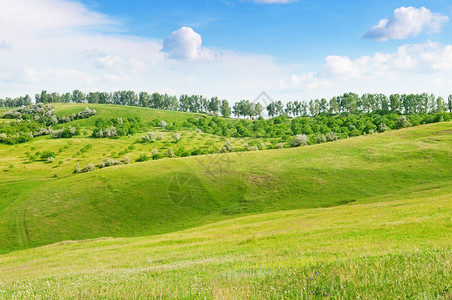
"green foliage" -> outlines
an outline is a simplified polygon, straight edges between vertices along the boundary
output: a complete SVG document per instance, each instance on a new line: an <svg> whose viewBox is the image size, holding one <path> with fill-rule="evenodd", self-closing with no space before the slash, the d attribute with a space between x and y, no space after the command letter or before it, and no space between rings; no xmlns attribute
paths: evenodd
<svg viewBox="0 0 452 300"><path fill-rule="evenodd" d="M101 117L96 120L95 125L96 129L93 130L92 136L96 138L101 138L121 136L125 136L132 135L143 130L144 124L140 117L130 118L112 118L108 119L104 117Z"/></svg>
<svg viewBox="0 0 452 300"><path fill-rule="evenodd" d="M47 150L45 152L44 150L40 156L41 160L46 160L51 157L53 158L57 157L56 156L55 152Z"/></svg>
<svg viewBox="0 0 452 300"><path fill-rule="evenodd" d="M144 162L149 160L151 158L148 155L144 154L140 154L140 155L136 160L136 162Z"/></svg>

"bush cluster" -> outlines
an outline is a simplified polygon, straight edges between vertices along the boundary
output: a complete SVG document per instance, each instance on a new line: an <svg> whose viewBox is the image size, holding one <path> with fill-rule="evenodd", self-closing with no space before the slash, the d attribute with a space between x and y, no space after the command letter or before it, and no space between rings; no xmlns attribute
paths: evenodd
<svg viewBox="0 0 452 300"><path fill-rule="evenodd" d="M130 160L128 156L125 156L121 161L117 161L110 158L104 158L104 160L99 164L99 168L111 167L112 166L128 164L130 163Z"/></svg>
<svg viewBox="0 0 452 300"><path fill-rule="evenodd" d="M80 168L78 164L76 165L75 166L74 171L73 173L75 174L80 173L84 173L92 171L96 169L96 168L93 163L89 163L88 165L82 168Z"/></svg>
<svg viewBox="0 0 452 300"><path fill-rule="evenodd" d="M48 135L50 134L53 138L67 138L79 134L78 128L70 127L58 129L57 124L67 123L76 119L87 118L96 114L97 112L88 108L88 107L83 111L76 114L75 113L70 116L55 116L52 106L39 103L34 105L23 106L15 110L10 110L3 115L2 118L15 119L14 121L0 123L0 143L13 144L26 142L37 136ZM51 126L57 126L56 128Z"/></svg>
<svg viewBox="0 0 452 300"><path fill-rule="evenodd" d="M140 131L145 127L140 117L122 119L124 118L116 118L106 119L105 117L101 117L96 120L95 125L96 128L93 131L92 136L96 138L112 138L118 136L127 136L132 135Z"/></svg>

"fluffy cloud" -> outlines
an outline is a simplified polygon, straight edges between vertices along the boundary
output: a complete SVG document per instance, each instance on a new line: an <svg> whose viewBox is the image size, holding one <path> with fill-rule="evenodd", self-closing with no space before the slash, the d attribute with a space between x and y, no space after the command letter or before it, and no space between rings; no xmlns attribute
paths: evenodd
<svg viewBox="0 0 452 300"><path fill-rule="evenodd" d="M171 33L169 37L164 41L162 51L167 54L172 58L190 61L211 61L215 59L215 55L213 51L207 48L202 47L202 39L200 35L191 28L185 26Z"/></svg>
<svg viewBox="0 0 452 300"><path fill-rule="evenodd" d="M329 79L323 78L317 74L313 72L301 76L293 75L283 79L279 82L278 89L285 90L315 90L320 88L325 89L331 87L331 83Z"/></svg>
<svg viewBox="0 0 452 300"><path fill-rule="evenodd" d="M388 76L392 75L397 72L411 72L415 73L436 72L445 72L452 71L452 45L445 45L440 43L430 42L419 44L407 44L402 46L394 53L385 54L383 53L376 53L373 57L367 56L363 56L353 60L346 56L328 56L325 60L324 71L327 75L345 78L343 79L357 78L365 76L369 77Z"/></svg>
<svg viewBox="0 0 452 300"><path fill-rule="evenodd" d="M378 24L372 27L364 36L364 38L372 39L381 41L385 41L389 39L405 39L410 37L414 37L421 33L422 31L427 30L432 33L440 32L443 26L449 19L448 17L437 13L433 13L428 9L424 7L420 8L408 7L400 7L394 11L394 15L389 18L380 20Z"/></svg>

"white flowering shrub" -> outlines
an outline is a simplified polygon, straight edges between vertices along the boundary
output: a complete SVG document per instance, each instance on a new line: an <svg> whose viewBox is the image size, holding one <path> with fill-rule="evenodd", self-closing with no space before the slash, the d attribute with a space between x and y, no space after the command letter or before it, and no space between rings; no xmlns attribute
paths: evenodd
<svg viewBox="0 0 452 300"><path fill-rule="evenodd" d="M153 132L147 132L146 135L141 137L142 142L146 143L147 142L155 142L156 140L156 134Z"/></svg>
<svg viewBox="0 0 452 300"><path fill-rule="evenodd" d="M283 143L279 143L275 145L275 149L283 149L284 147Z"/></svg>
<svg viewBox="0 0 452 300"><path fill-rule="evenodd" d="M226 141L224 145L220 148L219 152L221 153L234 152L235 150L235 149L229 141Z"/></svg>
<svg viewBox="0 0 452 300"><path fill-rule="evenodd" d="M395 128L399 129L404 128L410 127L411 125L411 124L407 118L405 117L407 116L401 116L397 121L395 125Z"/></svg>
<svg viewBox="0 0 452 300"><path fill-rule="evenodd" d="M339 139L338 135L334 132L331 132L327 134L326 137L326 138L328 142L335 141Z"/></svg>
<svg viewBox="0 0 452 300"><path fill-rule="evenodd" d="M169 148L165 153L165 156L171 158L175 157L175 154L173 148Z"/></svg>
<svg viewBox="0 0 452 300"><path fill-rule="evenodd" d="M88 172L93 171L96 169L95 165L91 163L88 164L88 165L82 168L80 168L78 164L76 165L75 166L74 171L73 173L75 174L80 173L84 173Z"/></svg>
<svg viewBox="0 0 452 300"><path fill-rule="evenodd" d="M181 138L181 135L178 133L174 133L173 136L173 138L177 144L180 140Z"/></svg>
<svg viewBox="0 0 452 300"><path fill-rule="evenodd" d="M160 122L160 126L163 128L166 128L168 124L167 123L167 122L163 120Z"/></svg>
<svg viewBox="0 0 452 300"><path fill-rule="evenodd" d="M304 146L308 144L308 138L307 136L303 134L304 135L296 135L296 137L294 139L292 144L294 148L295 147Z"/></svg>
<svg viewBox="0 0 452 300"><path fill-rule="evenodd" d="M384 132L389 131L389 127L384 123L380 123L382 124L379 124L378 129L379 132Z"/></svg>
<svg viewBox="0 0 452 300"><path fill-rule="evenodd" d="M317 136L316 139L317 143L325 143L327 140L326 136L323 134L321 134Z"/></svg>

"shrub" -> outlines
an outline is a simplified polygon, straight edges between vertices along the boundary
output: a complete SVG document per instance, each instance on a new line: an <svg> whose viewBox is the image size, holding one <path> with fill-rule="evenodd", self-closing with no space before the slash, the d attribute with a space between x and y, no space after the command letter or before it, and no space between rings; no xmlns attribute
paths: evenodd
<svg viewBox="0 0 452 300"><path fill-rule="evenodd" d="M339 139L338 135L334 132L331 132L327 134L326 137L326 138L328 142L335 141Z"/></svg>
<svg viewBox="0 0 452 300"><path fill-rule="evenodd" d="M325 143L327 140L326 136L323 134L321 134L317 136L316 139L317 143Z"/></svg>
<svg viewBox="0 0 452 300"><path fill-rule="evenodd" d="M234 152L235 150L235 148L231 145L232 144L228 141L227 140L222 148L220 148L219 152L221 153Z"/></svg>
<svg viewBox="0 0 452 300"><path fill-rule="evenodd" d="M96 167L91 163L88 164L88 165L82 168L80 168L78 164L76 165L75 166L74 171L73 173L75 174L80 173L84 173L89 172L95 170Z"/></svg>
<svg viewBox="0 0 452 300"><path fill-rule="evenodd" d="M256 146L248 146L247 149L247 151L257 151L260 149Z"/></svg>
<svg viewBox="0 0 452 300"><path fill-rule="evenodd" d="M283 143L279 143L275 145L275 149L283 149L284 147Z"/></svg>
<svg viewBox="0 0 452 300"><path fill-rule="evenodd" d="M384 123L380 123L378 127L378 132L384 132L389 131L389 127Z"/></svg>
<svg viewBox="0 0 452 300"><path fill-rule="evenodd" d="M136 160L136 162L144 162L149 160L151 158L145 154L141 154Z"/></svg>
<svg viewBox="0 0 452 300"><path fill-rule="evenodd" d="M162 120L160 123L160 127L164 128L168 127L166 126L168 125L166 121Z"/></svg>
<svg viewBox="0 0 452 300"><path fill-rule="evenodd" d="M294 148L295 147L304 146L308 144L308 138L307 136L303 134L304 135L296 135L296 137L294 139L292 144Z"/></svg>
<svg viewBox="0 0 452 300"><path fill-rule="evenodd" d="M104 158L104 160L99 164L99 168L103 168L117 165L119 165L122 163L119 161L117 161L110 158Z"/></svg>
<svg viewBox="0 0 452 300"><path fill-rule="evenodd" d="M160 140L164 139L163 138L163 134L162 133L158 133L157 139Z"/></svg>
<svg viewBox="0 0 452 300"><path fill-rule="evenodd" d="M95 129L93 132L92 136L97 138L116 137L118 134L117 130L115 126L111 125L111 126L104 129L105 130L99 129Z"/></svg>
<svg viewBox="0 0 452 300"><path fill-rule="evenodd" d="M49 132L52 138L70 138L74 136L75 135L79 135L79 129L74 127L68 126L69 127L58 130L52 130L50 127Z"/></svg>
<svg viewBox="0 0 452 300"><path fill-rule="evenodd" d="M156 136L154 132L147 132L147 134L146 135L141 137L142 141L146 143L147 142L155 142L156 140Z"/></svg>
<svg viewBox="0 0 452 300"><path fill-rule="evenodd" d="M56 157L56 154L54 152L50 151L43 151L40 157L42 160L46 160L51 157L54 158Z"/></svg>
<svg viewBox="0 0 452 300"><path fill-rule="evenodd" d="M47 163L51 163L54 162L55 158L51 156L47 158L46 161Z"/></svg>
<svg viewBox="0 0 452 300"><path fill-rule="evenodd" d="M171 158L175 157L175 154L173 148L169 148L165 153L165 156Z"/></svg>
<svg viewBox="0 0 452 300"><path fill-rule="evenodd" d="M396 130L397 129L406 128L411 126L411 124L405 116L401 116L397 121L395 125Z"/></svg>
<svg viewBox="0 0 452 300"><path fill-rule="evenodd" d="M173 136L173 138L177 144L180 140L181 138L181 135L178 133L174 133Z"/></svg>
<svg viewBox="0 0 452 300"><path fill-rule="evenodd" d="M156 153L157 154L153 154L152 157L152 159L155 160L161 159L165 157L164 155Z"/></svg>
<svg viewBox="0 0 452 300"><path fill-rule="evenodd" d="M121 161L122 164L129 164L130 162L130 158L127 156L125 156Z"/></svg>

